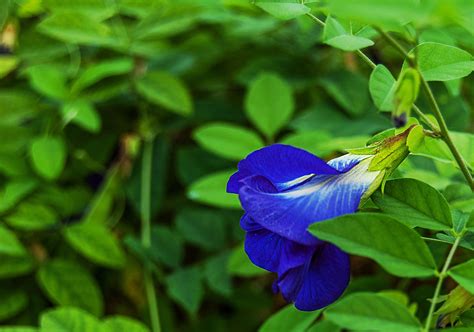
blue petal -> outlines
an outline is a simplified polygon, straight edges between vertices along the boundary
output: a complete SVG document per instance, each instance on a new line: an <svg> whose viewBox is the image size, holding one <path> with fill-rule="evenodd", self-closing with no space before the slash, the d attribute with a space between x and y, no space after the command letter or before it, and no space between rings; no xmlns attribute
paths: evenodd
<svg viewBox="0 0 474 332"><path fill-rule="evenodd" d="M320 309L332 303L341 296L349 283L350 275L350 263L348 255L332 244L327 243L318 248L311 259L305 265L289 270L279 278L273 287L281 292L285 299L290 302L294 302L296 307L300 310L309 311Z"/></svg>
<svg viewBox="0 0 474 332"><path fill-rule="evenodd" d="M253 221L246 215L242 216L241 224L244 229L248 230L245 240L245 250L248 256L253 263L258 266L269 271L277 273L283 273L288 270L304 264L311 258L314 248L298 244L265 229Z"/></svg>
<svg viewBox="0 0 474 332"><path fill-rule="evenodd" d="M278 190L283 190L300 183L306 180L316 174L338 174L339 172L332 167L327 165L325 161L304 150L287 145L279 144L274 144L251 153L246 158L239 162L238 168L238 172L232 175L227 186L227 191L231 193L238 193L242 185L240 181L252 175L259 175L264 177L271 181Z"/></svg>
<svg viewBox="0 0 474 332"><path fill-rule="evenodd" d="M306 229L312 223L355 212L363 195L380 172L369 172L367 168L369 163L363 161L344 174L332 175L319 175L314 177L309 181L290 190L276 193L266 192L255 187L247 185L241 188L239 198L246 213L256 222L266 229L293 241L306 245L315 245L317 241Z"/></svg>
<svg viewBox="0 0 474 332"><path fill-rule="evenodd" d="M346 172L353 168L356 165L361 161L371 156L369 155L361 155L347 154L340 157L336 158L335 158L329 161L328 164L329 165L334 168L341 172Z"/></svg>

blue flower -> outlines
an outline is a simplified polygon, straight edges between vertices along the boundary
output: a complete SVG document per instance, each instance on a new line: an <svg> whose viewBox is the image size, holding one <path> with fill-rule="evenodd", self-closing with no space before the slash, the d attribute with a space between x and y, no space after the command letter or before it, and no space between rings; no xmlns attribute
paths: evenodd
<svg viewBox="0 0 474 332"><path fill-rule="evenodd" d="M374 158L374 154L348 154L327 162L301 149L286 145L275 144L253 152L239 163L237 172L228 180L227 192L238 194L245 213L241 220L241 227L246 231L245 250L252 262L259 267L279 274L273 286L275 292L280 291L286 300L294 303L298 309L307 311L314 310L327 306L341 296L348 284L350 277L350 264L348 255L332 244L317 239L306 230L312 223L355 212L364 196L368 196L380 183L385 174L384 168L370 169L371 162Z"/></svg>

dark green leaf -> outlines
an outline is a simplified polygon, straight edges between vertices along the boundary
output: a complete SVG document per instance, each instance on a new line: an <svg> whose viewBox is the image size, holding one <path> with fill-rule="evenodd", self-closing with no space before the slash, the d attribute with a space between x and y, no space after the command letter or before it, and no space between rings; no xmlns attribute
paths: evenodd
<svg viewBox="0 0 474 332"><path fill-rule="evenodd" d="M5 217L5 222L12 227L18 229L28 231L34 231L51 228L59 222L58 217L54 211L50 208L39 203L28 202L24 202L11 214Z"/></svg>
<svg viewBox="0 0 474 332"><path fill-rule="evenodd" d="M18 257L25 256L27 252L21 242L19 241L14 232L11 231L4 226L0 225L0 255L6 255Z"/></svg>
<svg viewBox="0 0 474 332"><path fill-rule="evenodd" d="M193 314L197 313L201 303L204 294L202 282L202 272L197 266L184 269L178 270L166 278L166 282L169 294L171 298L181 305L190 313Z"/></svg>
<svg viewBox="0 0 474 332"><path fill-rule="evenodd" d="M151 236L151 242L150 255L156 262L160 262L174 268L180 266L184 255L184 242L177 232L165 226L157 225L152 227Z"/></svg>
<svg viewBox="0 0 474 332"><path fill-rule="evenodd" d="M16 315L20 312L24 310L28 305L28 298L27 294L23 291L19 290L0 290L0 297L1 298L0 305L0 321L3 321L12 317Z"/></svg>

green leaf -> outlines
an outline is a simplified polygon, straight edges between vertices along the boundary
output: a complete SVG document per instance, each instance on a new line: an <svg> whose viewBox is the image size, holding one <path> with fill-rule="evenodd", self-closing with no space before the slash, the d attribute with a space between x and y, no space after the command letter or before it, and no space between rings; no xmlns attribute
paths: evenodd
<svg viewBox="0 0 474 332"><path fill-rule="evenodd" d="M35 171L41 176L49 180L57 179L61 174L65 165L67 153L66 146L62 138L58 137L38 137L32 143L30 149L30 157Z"/></svg>
<svg viewBox="0 0 474 332"><path fill-rule="evenodd" d="M3 124L13 125L17 125L36 116L38 111L38 98L34 96L31 92L27 92L22 90L6 89L2 89L0 92L0 103L2 106L0 109L0 118Z"/></svg>
<svg viewBox="0 0 474 332"><path fill-rule="evenodd" d="M20 326L5 326L1 327L0 325L0 332L36 332L40 331L38 329L34 327Z"/></svg>
<svg viewBox="0 0 474 332"><path fill-rule="evenodd" d="M464 288L472 294L474 294L474 259L470 259L470 260L466 262L456 266L452 268L448 271L448 274Z"/></svg>
<svg viewBox="0 0 474 332"><path fill-rule="evenodd" d="M257 0L253 2L258 6L273 16L279 19L285 20L292 19L305 14L309 13L311 9L303 4L297 0Z"/></svg>
<svg viewBox="0 0 474 332"><path fill-rule="evenodd" d="M15 56L8 56L3 55L5 56L0 57L0 78L3 78L18 67L19 63L19 59Z"/></svg>
<svg viewBox="0 0 474 332"><path fill-rule="evenodd" d="M26 72L30 80L30 83L34 89L45 96L53 99L57 99L61 100L65 99L69 95L69 91L66 85L66 77L63 71L56 67L52 65L36 65L27 69Z"/></svg>
<svg viewBox="0 0 474 332"><path fill-rule="evenodd" d="M372 199L376 205L386 213L391 215L401 222L410 227L419 227L436 230L446 230L452 228L453 222L449 206L445 198L434 188L423 182L413 179L398 179L387 181L385 185L383 194L379 191L372 195Z"/></svg>
<svg viewBox="0 0 474 332"><path fill-rule="evenodd" d="M415 0L386 0L382 1L376 0L363 0L351 1L350 4L345 0L331 0L328 5L329 13L335 16L356 21L356 22L379 26L392 29L402 29L402 26L422 16L424 12L423 7Z"/></svg>
<svg viewBox="0 0 474 332"><path fill-rule="evenodd" d="M205 176L194 182L188 189L187 195L189 199L210 205L219 207L240 209L240 203L237 196L238 195L226 193L226 188L229 178L233 173L235 171L222 171Z"/></svg>
<svg viewBox="0 0 474 332"><path fill-rule="evenodd" d="M125 316L114 316L108 317L103 321L101 325L102 327L100 331L103 332L116 332L120 331L129 332L149 332L148 327L141 322L130 318Z"/></svg>
<svg viewBox="0 0 474 332"><path fill-rule="evenodd" d="M227 266L229 258L229 252L225 252L206 260L204 268L204 275L207 282L209 288L220 294L224 296L230 296L232 293L232 283L230 275L227 270Z"/></svg>
<svg viewBox="0 0 474 332"><path fill-rule="evenodd" d="M307 312L296 309L293 304L291 304L284 307L274 314L268 318L258 330L260 332L302 332L306 331L309 326L317 319L321 312L320 310L313 311Z"/></svg>
<svg viewBox="0 0 474 332"><path fill-rule="evenodd" d="M245 252L243 244L235 248L234 248L230 256L227 267L229 273L232 275L247 277L255 276L265 274L269 272L261 268L254 265L250 260Z"/></svg>
<svg viewBox="0 0 474 332"><path fill-rule="evenodd" d="M385 66L381 65L377 65L377 67L372 71L369 82L369 90L374 103L379 110L384 111L392 111L394 107L394 95L396 87L396 81L390 72Z"/></svg>
<svg viewBox="0 0 474 332"><path fill-rule="evenodd" d="M349 115L356 116L360 116L365 113L367 113L370 103L370 98L367 90L368 80L362 75L347 71L338 71L320 80L320 84L327 92Z"/></svg>
<svg viewBox="0 0 474 332"><path fill-rule="evenodd" d="M99 321L95 317L84 311L78 308L60 307L62 308L52 309L42 313L40 320L40 332L86 332L101 331L101 326Z"/></svg>
<svg viewBox="0 0 474 332"><path fill-rule="evenodd" d="M84 89L93 85L102 80L113 76L122 75L126 74L132 71L134 65L132 59L128 58L118 58L116 59L106 60L88 67L87 67L72 85L71 90L72 92L76 93Z"/></svg>
<svg viewBox="0 0 474 332"><path fill-rule="evenodd" d="M17 238L14 232L11 231L4 226L0 225L0 255L6 255L20 257L26 255L26 250L22 244Z"/></svg>
<svg viewBox="0 0 474 332"><path fill-rule="evenodd" d="M165 226L157 225L152 227L151 234L151 241L150 256L157 262L159 262L171 267L176 268L181 264L184 254L184 242L180 235L175 231Z"/></svg>
<svg viewBox="0 0 474 332"><path fill-rule="evenodd" d="M5 217L5 222L12 227L18 229L28 231L36 231L51 228L59 222L58 217L54 211L43 204L30 202L24 202L11 214Z"/></svg>
<svg viewBox="0 0 474 332"><path fill-rule="evenodd" d="M11 3L9 2L12 0L6 0L4 4L0 8L0 30L4 31L3 30L4 26L9 18L10 12Z"/></svg>
<svg viewBox="0 0 474 332"><path fill-rule="evenodd" d="M166 72L160 71L154 71L146 74L136 81L136 86L139 93L151 102L168 110L181 115L190 115L193 111L193 107L191 97L186 87L183 82L174 76Z"/></svg>
<svg viewBox="0 0 474 332"><path fill-rule="evenodd" d="M187 311L192 314L197 313L201 303L204 293L202 282L202 271L197 267L192 267L178 270L166 278L166 283L169 295L173 299L183 307Z"/></svg>
<svg viewBox="0 0 474 332"><path fill-rule="evenodd" d="M326 319L322 320L320 320L313 325L308 329L304 332L340 332L342 329L337 325L330 321Z"/></svg>
<svg viewBox="0 0 474 332"><path fill-rule="evenodd" d="M57 260L49 261L41 266L37 274L37 278L40 285L49 299L53 302L62 306L74 306L85 310L97 316L101 315L103 311L103 300L101 292L95 280L90 273L81 266L71 261Z"/></svg>
<svg viewBox="0 0 474 332"><path fill-rule="evenodd" d="M5 289L0 291L0 299L1 297L0 306L0 321L2 321L13 317L25 309L28 305L28 297L25 291L19 290L9 290Z"/></svg>
<svg viewBox="0 0 474 332"><path fill-rule="evenodd" d="M410 51L409 54L416 55L418 68L426 81L448 81L468 76L474 68L474 62L471 54L463 50L453 46L430 42L420 44ZM408 65L405 61L404 68L408 67Z"/></svg>
<svg viewBox="0 0 474 332"><path fill-rule="evenodd" d="M469 212L474 210L474 194L471 190L467 184L458 183L450 185L444 189L443 194L450 205L453 209L457 209L465 212Z"/></svg>
<svg viewBox="0 0 474 332"><path fill-rule="evenodd" d="M409 311L407 307L382 295L370 293L354 293L345 297L340 301L329 307L325 312L325 316L330 320L339 326L353 330L369 330L392 331L396 332L401 331L408 332L412 331L415 332L420 331L421 327L420 323Z"/></svg>
<svg viewBox="0 0 474 332"><path fill-rule="evenodd" d="M38 184L36 180L28 179L19 179L7 183L4 188L0 192L0 214L10 209L32 192L37 188Z"/></svg>
<svg viewBox="0 0 474 332"><path fill-rule="evenodd" d="M11 278L28 274L33 270L34 266L34 261L31 257L27 255L21 256L12 256L8 255L0 254L0 279L4 279Z"/></svg>
<svg viewBox="0 0 474 332"><path fill-rule="evenodd" d="M252 131L242 127L230 124L222 123L209 123L195 130L193 134L194 139L204 148L220 156L233 160L240 160L246 157L250 153L264 146L264 143L257 134Z"/></svg>
<svg viewBox="0 0 474 332"><path fill-rule="evenodd" d="M63 117L63 121L67 123L71 122L76 124L84 129L93 133L99 132L101 128L101 119L99 113L97 112L92 104L84 100L76 100L74 101L66 102L61 109Z"/></svg>
<svg viewBox="0 0 474 332"><path fill-rule="evenodd" d="M314 223L309 227L309 231L320 239L333 243L349 253L372 258L391 274L404 277L423 277L435 275L436 267L435 262L427 246L418 233L389 216L375 213L359 213L350 215L346 215L326 221Z"/></svg>
<svg viewBox="0 0 474 332"><path fill-rule="evenodd" d="M294 102L291 88L284 80L274 73L262 73L253 80L250 85L245 100L245 109L248 117L253 124L268 138L273 138L276 133L288 123L294 111Z"/></svg>
<svg viewBox="0 0 474 332"><path fill-rule="evenodd" d="M226 240L226 225L220 216L215 213L215 211L208 209L187 209L185 208L178 212L176 219L176 225L177 229L187 241L209 250L215 250L224 247Z"/></svg>
<svg viewBox="0 0 474 332"><path fill-rule="evenodd" d="M77 223L65 229L64 236L71 246L78 252L93 262L111 268L120 268L124 266L125 262L125 256L115 236L108 230L106 226L98 223Z"/></svg>
<svg viewBox="0 0 474 332"><path fill-rule="evenodd" d="M110 6L107 1L101 0L78 0L70 2L71 1L53 0L42 0L45 7L55 13L61 14L70 12L79 13L88 16L92 17L97 20L102 19L108 18L114 15L116 11L116 6Z"/></svg>
<svg viewBox="0 0 474 332"><path fill-rule="evenodd" d="M324 43L339 49L346 51L353 51L357 50L374 45L374 42L370 39L348 33L340 23L335 19L329 16L328 16L326 20L326 24L324 28L323 39Z"/></svg>
<svg viewBox="0 0 474 332"><path fill-rule="evenodd" d="M94 45L103 44L111 34L111 30L107 25L88 15L81 13L67 11L67 12L54 13L46 17L37 27L38 31L51 37L67 43L86 44Z"/></svg>

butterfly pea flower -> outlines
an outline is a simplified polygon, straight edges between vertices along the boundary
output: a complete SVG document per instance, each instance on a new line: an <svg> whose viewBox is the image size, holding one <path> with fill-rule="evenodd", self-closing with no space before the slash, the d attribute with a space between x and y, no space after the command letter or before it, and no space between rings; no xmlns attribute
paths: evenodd
<svg viewBox="0 0 474 332"><path fill-rule="evenodd" d="M245 212L241 220L241 226L246 233L244 250L254 264L278 275L273 285L274 292L281 292L286 301L295 303L296 308L305 311L320 309L330 304L340 297L348 285L350 277L350 265L349 256L333 244L320 240L309 233L307 229L310 224L343 215L356 212L360 204L375 191L390 173L408 154L406 143L407 132L386 139L367 148L360 149L327 162L304 150L288 145L274 144L253 152L238 163L238 171L231 176L227 185L227 192L238 194L242 206Z"/></svg>

